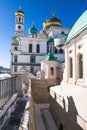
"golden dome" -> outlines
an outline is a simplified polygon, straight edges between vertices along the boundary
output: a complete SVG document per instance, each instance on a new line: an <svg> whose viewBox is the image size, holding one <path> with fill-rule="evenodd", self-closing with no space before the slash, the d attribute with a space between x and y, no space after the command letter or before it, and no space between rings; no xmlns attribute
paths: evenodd
<svg viewBox="0 0 87 130"><path fill-rule="evenodd" d="M44 28L49 28L51 26L57 26L61 27L62 25L61 21L59 21L61 20L55 17L53 17L49 19L44 22L43 25Z"/></svg>
<svg viewBox="0 0 87 130"><path fill-rule="evenodd" d="M15 14L17 17L19 15L24 17L24 12L20 10L18 10Z"/></svg>

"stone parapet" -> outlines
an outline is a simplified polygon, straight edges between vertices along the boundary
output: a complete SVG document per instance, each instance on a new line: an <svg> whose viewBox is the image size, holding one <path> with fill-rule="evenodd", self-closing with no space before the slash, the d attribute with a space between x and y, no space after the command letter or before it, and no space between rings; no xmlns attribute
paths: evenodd
<svg viewBox="0 0 87 130"><path fill-rule="evenodd" d="M55 79L45 80L47 79L39 80L35 79L31 79L31 93L33 97L33 100L37 103L48 103L49 101L49 90L50 86L58 84L57 80Z"/></svg>
<svg viewBox="0 0 87 130"><path fill-rule="evenodd" d="M7 103L7 105L6 103L2 109L1 108L0 115L0 130L1 130L4 125L5 124L7 119L9 118L11 110L12 110L12 107L16 100L18 95L16 94L14 94L11 98Z"/></svg>
<svg viewBox="0 0 87 130"><path fill-rule="evenodd" d="M50 88L50 109L53 116L58 127L58 128L62 127L65 130L87 130L87 110L86 105L87 107L87 102L83 99L86 99L87 97L87 88L80 87L75 85L73 85L66 83L68 84L64 84L57 86L54 87L54 86Z"/></svg>

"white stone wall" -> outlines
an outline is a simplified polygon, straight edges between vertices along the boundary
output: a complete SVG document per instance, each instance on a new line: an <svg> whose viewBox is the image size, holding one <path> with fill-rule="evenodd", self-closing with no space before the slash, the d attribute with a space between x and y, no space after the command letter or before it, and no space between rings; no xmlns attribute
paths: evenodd
<svg viewBox="0 0 87 130"><path fill-rule="evenodd" d="M87 87L87 52L86 54L87 48L87 43L86 45L87 41L87 32L85 29L85 31L81 33L78 37L73 40L68 44L66 45L65 50L65 69L64 80L65 78L68 83L68 81L70 82L74 84L74 83L81 86ZM78 67L78 55L81 54L83 55L83 79L78 79L78 70L79 72ZM73 77L71 78L69 78L69 60L70 56L73 60Z"/></svg>
<svg viewBox="0 0 87 130"><path fill-rule="evenodd" d="M65 54L64 53L60 53L58 54L54 54L55 58L56 56L57 58L60 62L65 61Z"/></svg>
<svg viewBox="0 0 87 130"><path fill-rule="evenodd" d="M61 37L59 38L55 38L54 41L54 45L56 46L64 44L65 40L65 37Z"/></svg>
<svg viewBox="0 0 87 130"><path fill-rule="evenodd" d="M52 26L51 28L50 26L50 30L48 35L50 36L48 37L54 37L58 34L61 34L63 32L66 34L68 34L69 29L61 27L56 27Z"/></svg>
<svg viewBox="0 0 87 130"><path fill-rule="evenodd" d="M36 56L36 63L39 63L44 60L45 56Z"/></svg>
<svg viewBox="0 0 87 130"><path fill-rule="evenodd" d="M36 38L30 38L30 39L26 37L27 38L23 38L21 39L21 43L20 47L21 45L21 50L24 52L29 52L29 44L32 44L32 50L33 48L32 53L36 53L36 47L38 43L40 46L40 53L46 53L47 51L47 44L46 39L39 39L39 40Z"/></svg>
<svg viewBox="0 0 87 130"><path fill-rule="evenodd" d="M28 55L18 55L18 62L21 63L29 63L30 61L30 56Z"/></svg>
<svg viewBox="0 0 87 130"><path fill-rule="evenodd" d="M56 79L57 77L57 72L56 71L58 66L59 66L58 62L54 61L45 61L41 62L41 71L42 69L45 73L45 79ZM54 75L51 74L51 67L55 68L54 69Z"/></svg>
<svg viewBox="0 0 87 130"><path fill-rule="evenodd" d="M87 104L87 101L84 99L87 99L87 88L79 87L75 85L70 84L66 83L68 84L63 84L59 86L55 86L54 88L54 86L50 88L50 94L52 97L52 98L57 102L55 103L60 105L62 110L67 114L67 116L63 115L63 113L60 114L59 117L58 117L61 122L62 124L63 122L63 127L65 124L65 130L69 129L67 130L69 130L71 128L71 130L72 130L74 126L75 129L76 127L76 123L78 127L78 124L83 130L87 130L87 106L86 108ZM69 128L69 125L67 124L73 124L73 127L72 126ZM60 120L63 118L65 120ZM56 116L55 114L54 116ZM66 127L67 125L67 129Z"/></svg>

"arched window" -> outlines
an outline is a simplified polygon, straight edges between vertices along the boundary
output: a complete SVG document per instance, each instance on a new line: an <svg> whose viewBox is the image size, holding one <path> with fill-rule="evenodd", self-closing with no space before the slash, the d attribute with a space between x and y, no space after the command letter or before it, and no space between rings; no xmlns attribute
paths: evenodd
<svg viewBox="0 0 87 130"><path fill-rule="evenodd" d="M51 75L54 75L54 69L55 68L51 67Z"/></svg>
<svg viewBox="0 0 87 130"><path fill-rule="evenodd" d="M39 53L40 53L40 45L38 43L36 47L36 52Z"/></svg>
<svg viewBox="0 0 87 130"><path fill-rule="evenodd" d="M18 47L14 47L14 51L18 51Z"/></svg>
<svg viewBox="0 0 87 130"><path fill-rule="evenodd" d="M71 57L69 59L69 77L72 78L73 76L73 61Z"/></svg>
<svg viewBox="0 0 87 130"><path fill-rule="evenodd" d="M78 78L81 79L83 78L83 58L82 54L79 54L78 57Z"/></svg>
<svg viewBox="0 0 87 130"><path fill-rule="evenodd" d="M14 62L17 62L17 56L14 56Z"/></svg>
<svg viewBox="0 0 87 130"><path fill-rule="evenodd" d="M21 17L19 17L19 23L21 21Z"/></svg>
<svg viewBox="0 0 87 130"><path fill-rule="evenodd" d="M29 44L29 52L32 53L32 44Z"/></svg>
<svg viewBox="0 0 87 130"><path fill-rule="evenodd" d="M61 34L65 34L64 30L63 32L62 30Z"/></svg>

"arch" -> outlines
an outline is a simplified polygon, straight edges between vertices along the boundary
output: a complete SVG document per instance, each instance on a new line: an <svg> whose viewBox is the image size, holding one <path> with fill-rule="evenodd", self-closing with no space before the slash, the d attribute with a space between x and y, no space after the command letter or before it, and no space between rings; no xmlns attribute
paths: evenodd
<svg viewBox="0 0 87 130"><path fill-rule="evenodd" d="M80 53L79 53L77 58L78 60L78 78L81 79L83 78L83 55Z"/></svg>
<svg viewBox="0 0 87 130"><path fill-rule="evenodd" d="M18 51L18 47L14 47L14 51Z"/></svg>
<svg viewBox="0 0 87 130"><path fill-rule="evenodd" d="M51 72L51 75L54 75L54 68L52 67L50 68Z"/></svg>
<svg viewBox="0 0 87 130"><path fill-rule="evenodd" d="M40 53L40 45L38 43L36 47L36 52L39 53Z"/></svg>
<svg viewBox="0 0 87 130"><path fill-rule="evenodd" d="M65 34L64 30L63 32L62 30L61 34Z"/></svg>
<svg viewBox="0 0 87 130"><path fill-rule="evenodd" d="M29 44L29 52L33 53L32 52L32 44Z"/></svg>
<svg viewBox="0 0 87 130"><path fill-rule="evenodd" d="M72 78L73 76L73 60L70 56L69 61L69 77Z"/></svg>
<svg viewBox="0 0 87 130"><path fill-rule="evenodd" d="M22 23L24 23L24 18L22 16Z"/></svg>
<svg viewBox="0 0 87 130"><path fill-rule="evenodd" d="M21 22L21 17L19 17L19 22Z"/></svg>

